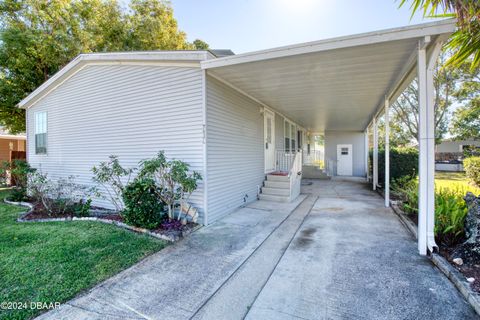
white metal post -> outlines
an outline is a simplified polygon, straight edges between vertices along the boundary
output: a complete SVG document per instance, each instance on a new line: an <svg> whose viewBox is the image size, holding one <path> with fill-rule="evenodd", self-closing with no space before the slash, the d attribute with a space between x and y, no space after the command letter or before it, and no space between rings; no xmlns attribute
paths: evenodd
<svg viewBox="0 0 480 320"><path fill-rule="evenodd" d="M419 187L418 222L418 248L420 255L427 255L427 233L428 191L428 186L427 182L428 176L427 166L428 168L427 156L428 152L427 131L428 122L427 103L427 89L426 46L424 42L420 40L417 60L418 82L419 123L418 133L419 147Z"/></svg>
<svg viewBox="0 0 480 320"><path fill-rule="evenodd" d="M367 127L364 134L365 136L365 171L367 183L369 180L369 128Z"/></svg>
<svg viewBox="0 0 480 320"><path fill-rule="evenodd" d="M373 151L373 190L376 190L376 188L378 184L378 126L376 118L374 118L373 121L373 136L374 140Z"/></svg>
<svg viewBox="0 0 480 320"><path fill-rule="evenodd" d="M389 124L389 100L385 98L385 110L384 108L385 116L385 153L385 187L384 191L385 201L385 207L389 207L390 205L390 164L389 153L390 149L389 140L390 129Z"/></svg>
<svg viewBox="0 0 480 320"><path fill-rule="evenodd" d="M426 159L427 169L427 220L426 228L427 227L427 247L432 253L436 247L437 248L435 241L434 227L435 227L435 149L435 112L434 107L435 103L434 80L434 72L438 57L441 51L443 44L442 42L436 42L428 60L426 74L427 104L426 103L427 123L426 135L427 149L427 155Z"/></svg>

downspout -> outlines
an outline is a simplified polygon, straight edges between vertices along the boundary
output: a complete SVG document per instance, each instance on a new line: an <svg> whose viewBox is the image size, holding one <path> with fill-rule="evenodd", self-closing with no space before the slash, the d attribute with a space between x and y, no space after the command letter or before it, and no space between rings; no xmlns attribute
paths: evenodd
<svg viewBox="0 0 480 320"><path fill-rule="evenodd" d="M435 187L434 185L435 169L435 112L434 107L435 103L434 80L434 75L435 67L443 45L443 41L437 41L434 45L434 47L428 61L427 70L427 89L428 109L427 107L428 118L432 119L433 125L429 122L427 127L428 147L428 187L433 193L433 197L429 197L428 202L429 200L427 215L427 244L428 250L432 253L439 248L435 241L435 235L434 231L435 221Z"/></svg>

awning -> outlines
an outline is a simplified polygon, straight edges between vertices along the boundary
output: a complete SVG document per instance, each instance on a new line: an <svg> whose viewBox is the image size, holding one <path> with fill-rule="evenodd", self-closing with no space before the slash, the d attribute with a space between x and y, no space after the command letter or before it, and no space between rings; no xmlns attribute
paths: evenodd
<svg viewBox="0 0 480 320"><path fill-rule="evenodd" d="M444 40L455 30L455 21L450 19L431 23L362 34L289 46L203 61L202 68L207 70L207 74L217 78L240 90L266 105L278 110L310 131L319 132L327 130L358 131L365 130L372 118L382 107L386 97L395 99L411 80L415 74L417 49L421 40L431 48L436 41Z"/></svg>

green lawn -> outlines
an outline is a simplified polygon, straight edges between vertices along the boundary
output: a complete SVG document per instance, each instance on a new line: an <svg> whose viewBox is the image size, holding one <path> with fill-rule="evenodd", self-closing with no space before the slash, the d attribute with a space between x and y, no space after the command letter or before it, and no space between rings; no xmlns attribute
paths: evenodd
<svg viewBox="0 0 480 320"><path fill-rule="evenodd" d="M69 300L82 291L89 288L137 262L143 258L165 247L166 242L130 232L111 225L94 222L17 223L15 220L24 209L4 204L3 199L7 194L5 190L0 190L0 303L5 301L26 302L63 302ZM25 319L38 315L41 311L28 310L0 310L0 319Z"/></svg>
<svg viewBox="0 0 480 320"><path fill-rule="evenodd" d="M455 191L459 191L462 193L466 193L468 190L476 195L480 195L480 188L477 187L470 183L466 177L464 172L435 172L435 185L437 189L445 188L450 189Z"/></svg>

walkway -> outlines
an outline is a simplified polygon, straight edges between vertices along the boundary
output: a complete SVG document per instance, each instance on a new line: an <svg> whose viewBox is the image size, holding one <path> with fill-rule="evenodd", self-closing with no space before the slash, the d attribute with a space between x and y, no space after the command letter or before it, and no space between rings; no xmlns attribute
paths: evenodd
<svg viewBox="0 0 480 320"><path fill-rule="evenodd" d="M314 181L312 185L303 187L303 195L292 204L280 204L263 201L258 201L193 234L188 238L148 258L131 268L106 281L89 292L40 317L44 319L284 319L475 319L475 313L446 278L438 272L428 259L417 254L416 243L392 212L383 207L383 199L371 191L364 183L347 181Z"/></svg>

